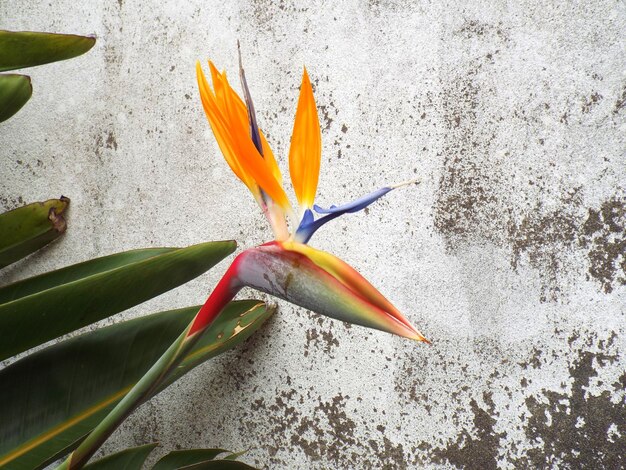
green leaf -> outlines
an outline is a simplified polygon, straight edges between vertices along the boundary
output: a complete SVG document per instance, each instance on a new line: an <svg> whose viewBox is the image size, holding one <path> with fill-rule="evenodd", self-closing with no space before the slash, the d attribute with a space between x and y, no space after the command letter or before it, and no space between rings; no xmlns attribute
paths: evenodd
<svg viewBox="0 0 626 470"><path fill-rule="evenodd" d="M180 285L202 274L235 250L236 243L232 241L202 243L185 248L162 248L135 250L99 258L18 282L0 289L0 330L2 334L0 345L0 360L127 309Z"/></svg>
<svg viewBox="0 0 626 470"><path fill-rule="evenodd" d="M248 465L242 462L235 461L229 460L208 460L210 461L201 462L178 468L181 470L256 470L255 468Z"/></svg>
<svg viewBox="0 0 626 470"><path fill-rule="evenodd" d="M32 93L32 86L30 77L24 75L14 74L5 74L0 76L0 122L7 120L19 111L31 97Z"/></svg>
<svg viewBox="0 0 626 470"><path fill-rule="evenodd" d="M154 448L159 444L153 443L124 450L104 457L83 467L86 470L141 470L145 461Z"/></svg>
<svg viewBox="0 0 626 470"><path fill-rule="evenodd" d="M82 335L46 348L16 362L0 372L0 384L12 384L0 387L0 467L22 470L42 467L72 450L85 435L89 433L153 364L188 325L201 306L196 306L178 310L163 312L123 322ZM256 300L230 302L178 367L166 385L179 378L197 365L239 344L255 332L274 311ZM151 391L151 397L159 391Z"/></svg>
<svg viewBox="0 0 626 470"><path fill-rule="evenodd" d="M40 65L72 58L81 55L92 48L96 40L94 36L84 36L25 31L16 32L0 30L0 71L4 71Z"/></svg>
<svg viewBox="0 0 626 470"><path fill-rule="evenodd" d="M62 196L60 199L51 199L44 202L37 202L0 214L0 269L30 254L44 246L64 233L67 226L62 214L70 203L69 199Z"/></svg>
<svg viewBox="0 0 626 470"><path fill-rule="evenodd" d="M229 451L222 449L191 449L187 450L173 451L161 458L151 470L175 470L181 467L209 460L212 460L219 455Z"/></svg>

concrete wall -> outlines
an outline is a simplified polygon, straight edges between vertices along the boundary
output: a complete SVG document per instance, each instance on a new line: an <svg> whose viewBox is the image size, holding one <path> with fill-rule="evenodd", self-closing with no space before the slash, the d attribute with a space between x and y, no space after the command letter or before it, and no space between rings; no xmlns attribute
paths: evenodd
<svg viewBox="0 0 626 470"><path fill-rule="evenodd" d="M293 2L170 0L52 1L0 1L0 28L97 33L97 46L81 58L32 70L35 95L20 113L0 127L1 208L64 194L72 199L68 233L61 241L2 274L3 282L96 256L135 247L190 244L206 240L235 238L243 249L268 240L272 235L244 186L236 180L221 157L201 109L194 77L194 61L210 58L236 77L236 40L241 39L248 77L261 123L287 175L286 159L302 65L312 76L322 125L323 159L317 202L323 205L343 202L388 183L419 177L421 184L392 193L364 213L348 216L321 230L312 245L337 254L361 271L434 342L430 347L358 327L350 327L280 302L280 313L249 343L198 369L137 411L102 448L107 452L156 440L162 443L155 456L178 447L219 446L235 450L251 448L244 460L261 467L289 469L338 468L616 468L626 465L625 185L626 181L626 8L623 2L513 2L409 1ZM114 319L202 302L228 264L223 263L203 277Z"/></svg>

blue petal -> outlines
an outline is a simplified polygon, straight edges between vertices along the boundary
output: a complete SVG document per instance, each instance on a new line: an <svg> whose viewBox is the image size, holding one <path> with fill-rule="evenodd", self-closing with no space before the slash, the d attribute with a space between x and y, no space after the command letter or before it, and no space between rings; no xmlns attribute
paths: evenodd
<svg viewBox="0 0 626 470"><path fill-rule="evenodd" d="M314 205L314 210L320 214L330 214L338 212L345 213L352 213L357 212L363 209L387 193L393 189L389 187L385 187L357 199L351 202L341 206L332 205L327 209L322 208L318 205Z"/></svg>
<svg viewBox="0 0 626 470"><path fill-rule="evenodd" d="M308 209L305 212L302 220L296 232L296 239L302 243L307 243L315 232L325 224L330 221L346 213L353 213L362 210L393 189L392 187L385 187L361 197L347 204L340 206L331 206L327 209L314 205L315 211L320 214L326 214L315 221L312 211Z"/></svg>
<svg viewBox="0 0 626 470"><path fill-rule="evenodd" d="M299 225L299 228L305 226L311 225L314 221L314 216L311 210L310 209L306 209L304 214L302 220Z"/></svg>

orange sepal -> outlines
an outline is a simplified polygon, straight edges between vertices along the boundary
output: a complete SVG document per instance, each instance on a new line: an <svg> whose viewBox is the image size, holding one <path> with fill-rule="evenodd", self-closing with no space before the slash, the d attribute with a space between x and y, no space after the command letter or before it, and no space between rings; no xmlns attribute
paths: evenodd
<svg viewBox="0 0 626 470"><path fill-rule="evenodd" d="M321 134L318 115L311 85L308 74L305 67L303 74L299 97L291 140L289 156L290 174L296 196L301 206L305 209L313 206L319 175L321 155Z"/></svg>

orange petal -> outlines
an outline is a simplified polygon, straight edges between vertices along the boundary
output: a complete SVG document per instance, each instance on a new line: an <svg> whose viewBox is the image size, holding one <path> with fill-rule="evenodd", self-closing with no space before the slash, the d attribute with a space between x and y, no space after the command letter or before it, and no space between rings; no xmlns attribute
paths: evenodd
<svg viewBox="0 0 626 470"><path fill-rule="evenodd" d="M307 71L304 69L292 135L289 155L290 173L295 193L300 204L304 208L312 208L318 183L321 155L321 134L318 116L312 88Z"/></svg>
<svg viewBox="0 0 626 470"><path fill-rule="evenodd" d="M279 168L272 151L267 141L263 132L259 130L262 142L263 156L266 161L269 167L276 180L282 185L282 175Z"/></svg>
<svg viewBox="0 0 626 470"><path fill-rule="evenodd" d="M254 193L256 189L256 184L252 178L247 174L241 166L237 157L236 150L233 145L233 140L230 134L226 120L219 108L216 97L211 90L199 62L196 65L197 78L202 104L218 144L228 164L237 177ZM216 91L222 95L221 84L216 86Z"/></svg>
<svg viewBox="0 0 626 470"><path fill-rule="evenodd" d="M245 106L242 108L239 103L244 104L225 79L227 111L230 117L229 122L232 135L239 150L238 153L240 163L246 172L251 175L259 186L279 205L286 208L290 206L288 199L280 183L275 177L267 161L263 158L254 145L249 134L247 115L245 110Z"/></svg>
<svg viewBox="0 0 626 470"><path fill-rule="evenodd" d="M247 110L244 103L229 84L225 73L219 73L211 61L209 62L215 93L210 89L200 65L196 67L199 87L203 106L221 150L227 162L233 171L253 193L258 200L258 186L262 188L269 197L280 206L291 210L289 202L280 182L280 173L273 155L269 149L269 159L264 159L254 145L249 135ZM270 148L266 141L264 147Z"/></svg>

